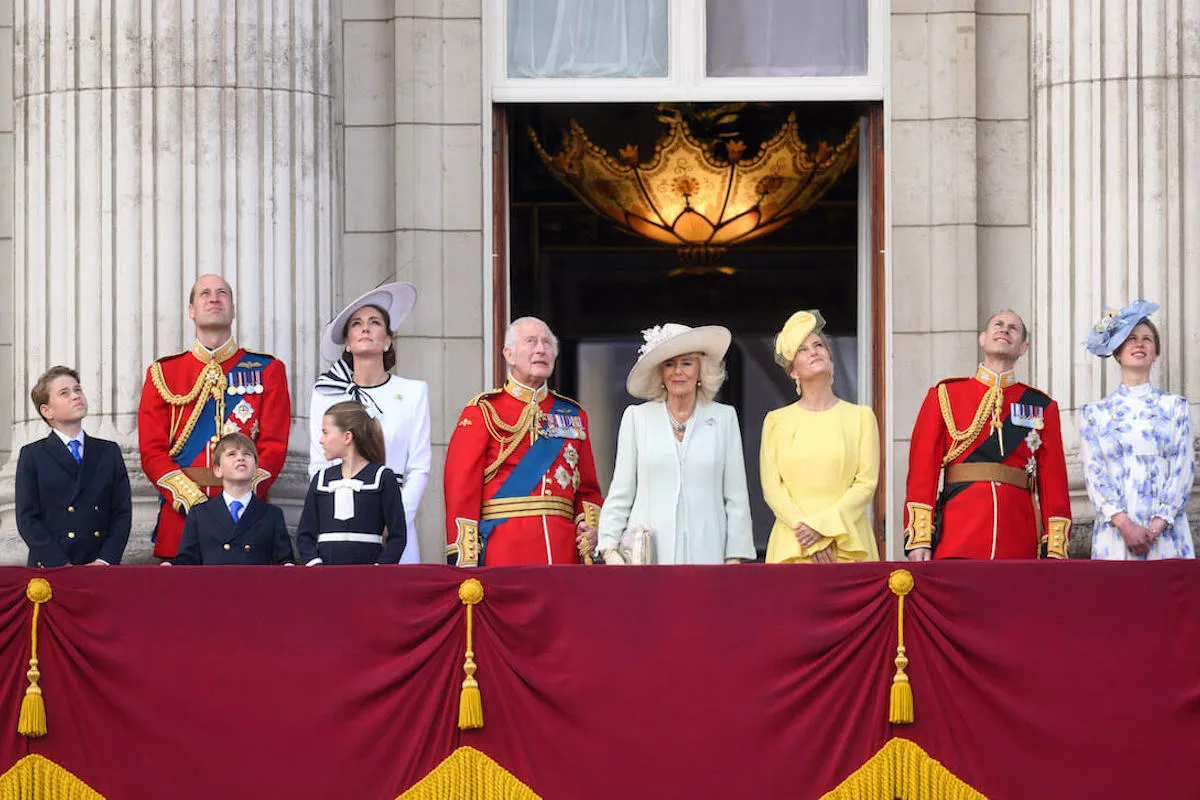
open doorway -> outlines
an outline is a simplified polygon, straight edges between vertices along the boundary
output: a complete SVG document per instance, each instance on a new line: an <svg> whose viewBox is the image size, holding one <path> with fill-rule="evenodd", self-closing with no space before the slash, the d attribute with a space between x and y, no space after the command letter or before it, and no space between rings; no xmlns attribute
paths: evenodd
<svg viewBox="0 0 1200 800"><path fill-rule="evenodd" d="M855 165L839 178L811 209L781 229L728 250L717 269L684 268L673 249L622 232L588 208L545 168L527 133L532 130L553 154L571 120L577 120L596 144L613 153L630 142L649 153L663 130L654 104L549 104L507 106L497 116L506 185L495 197L507 229L505 272L496 281L508 303L509 319L528 314L544 318L559 335L561 351L553 384L558 391L578 399L589 414L597 470L604 490L612 474L618 426L625 406L639 401L625 393L625 377L636 358L642 329L666 322L726 325L735 335L726 362L729 378L718 399L735 407L741 421L756 545L764 553L773 517L763 500L757 473L761 422L768 411L795 401L794 385L773 361L773 336L790 314L798 309L820 308L835 349L837 395L852 402L866 402L874 387L860 385L860 360L874 360L875 342L861 341L863 298L873 287L862 285L864 221L873 217L865 208L860 171ZM839 143L867 111L853 102L801 104L756 104L739 122L739 135L751 149L777 131L781 120L794 111L805 141Z"/></svg>

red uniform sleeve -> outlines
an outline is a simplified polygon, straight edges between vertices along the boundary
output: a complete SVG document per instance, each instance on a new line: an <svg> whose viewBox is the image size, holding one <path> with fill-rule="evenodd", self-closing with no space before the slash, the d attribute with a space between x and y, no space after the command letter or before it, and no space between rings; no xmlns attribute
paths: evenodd
<svg viewBox="0 0 1200 800"><path fill-rule="evenodd" d="M911 437L904 514L906 550L921 547L931 547L933 514L942 471L942 460L948 449L947 436L938 398L938 390L936 386L929 390L916 419Z"/></svg>
<svg viewBox="0 0 1200 800"><path fill-rule="evenodd" d="M162 398L151 377L151 371L148 367L138 407L138 437L140 461L143 472L168 504L183 513L187 509L179 507L182 500L168 487L161 484L160 480L166 475L181 469L169 455L170 408Z"/></svg>
<svg viewBox="0 0 1200 800"><path fill-rule="evenodd" d="M279 358L273 358L263 371L263 390L259 434L256 443L260 476L254 483L255 493L265 501L270 488L278 477L286 460L291 421L291 403L285 365Z"/></svg>
<svg viewBox="0 0 1200 800"><path fill-rule="evenodd" d="M579 464L580 484L574 499L574 508L576 520L583 518L594 528L598 528L599 512L603 504L603 498L596 473L591 443L591 433L586 413L581 408L580 413L584 429L589 437L579 442L580 459ZM595 509L589 513L588 505Z"/></svg>
<svg viewBox="0 0 1200 800"><path fill-rule="evenodd" d="M468 405L462 412L449 442L443 478L446 521L446 557L461 566L477 566L479 562L479 540L478 527L483 494L483 475L490 436L486 429L480 409L474 405Z"/></svg>
<svg viewBox="0 0 1200 800"><path fill-rule="evenodd" d="M1044 532L1044 543L1049 557L1066 558L1072 520L1059 408L1055 401L1051 401L1044 411L1044 426L1041 432L1041 447L1036 451L1039 500Z"/></svg>

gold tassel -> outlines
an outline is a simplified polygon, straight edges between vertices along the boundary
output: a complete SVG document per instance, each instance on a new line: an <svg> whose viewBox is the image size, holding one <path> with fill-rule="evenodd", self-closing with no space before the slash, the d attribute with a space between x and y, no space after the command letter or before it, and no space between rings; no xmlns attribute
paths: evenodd
<svg viewBox="0 0 1200 800"><path fill-rule="evenodd" d="M915 582L911 573L907 569L894 570L889 576L888 583L889 588L898 598L897 616L898 622L898 646L895 661L896 672L892 680L890 696L889 721L893 724L910 724L914 722L914 702L911 684L905 670L908 664L904 643L903 624L904 598L914 589Z"/></svg>
<svg viewBox="0 0 1200 800"><path fill-rule="evenodd" d="M466 676L462 684L460 698L458 727L462 730L479 729L484 727L480 687L475 677L477 667L474 660L473 643L473 606L481 601L484 595L483 587L477 579L471 578L461 584L459 590L459 598L466 607L467 631L464 671Z"/></svg>
<svg viewBox="0 0 1200 800"><path fill-rule="evenodd" d="M31 578L27 586L26 596L34 605L31 628L31 654L27 676L29 682L21 706L18 725L18 733L29 738L39 738L47 734L47 724L43 693L38 683L40 677L39 664L37 656L37 624L41 605L52 599L52 591L49 582L43 578Z"/></svg>

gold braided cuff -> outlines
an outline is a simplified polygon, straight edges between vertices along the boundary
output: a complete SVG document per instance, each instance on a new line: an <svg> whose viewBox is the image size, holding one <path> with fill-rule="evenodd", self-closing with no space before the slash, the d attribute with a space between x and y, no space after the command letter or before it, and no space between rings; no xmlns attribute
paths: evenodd
<svg viewBox="0 0 1200 800"><path fill-rule="evenodd" d="M259 467L251 481L251 491L256 492L258 485L264 481L272 477L272 474L268 471Z"/></svg>
<svg viewBox="0 0 1200 800"><path fill-rule="evenodd" d="M1041 543L1046 545L1046 557L1057 559L1068 559L1067 548L1072 524L1070 519L1059 517L1051 517L1048 521L1048 533L1043 535Z"/></svg>
<svg viewBox="0 0 1200 800"><path fill-rule="evenodd" d="M186 514L190 508L208 499L196 483L189 478L179 469L166 474L157 481L157 485L171 493L173 508L181 514Z"/></svg>
<svg viewBox="0 0 1200 800"><path fill-rule="evenodd" d="M455 543L446 547L446 556L457 555L457 566L464 567L474 567L479 565L480 545L477 521L463 518L455 518L458 534Z"/></svg>
<svg viewBox="0 0 1200 800"><path fill-rule="evenodd" d="M583 511L574 518L577 525L581 519L586 525L594 530L598 530L601 507L593 502L582 501Z"/></svg>
<svg viewBox="0 0 1200 800"><path fill-rule="evenodd" d="M905 550L911 550L917 548L931 548L933 532L933 510L931 506L921 503L911 502L906 504L909 517L909 522L905 530Z"/></svg>

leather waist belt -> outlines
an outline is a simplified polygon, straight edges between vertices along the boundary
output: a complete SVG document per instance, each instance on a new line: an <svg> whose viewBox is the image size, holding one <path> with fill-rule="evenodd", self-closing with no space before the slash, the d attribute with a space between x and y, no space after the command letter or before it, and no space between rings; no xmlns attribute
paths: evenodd
<svg viewBox="0 0 1200 800"><path fill-rule="evenodd" d="M485 500L481 506L481 520L502 519L520 517L552 516L574 520L574 505L572 501L565 498L554 496L528 496L522 497Z"/></svg>
<svg viewBox="0 0 1200 800"><path fill-rule="evenodd" d="M347 542L373 544L383 544L383 536L380 534L375 534L351 532L332 532L319 534L317 538L318 543Z"/></svg>
<svg viewBox="0 0 1200 800"><path fill-rule="evenodd" d="M945 474L945 483L996 482L1004 483L1028 491L1031 487L1030 476L1026 471L1017 467L1007 465L990 463L960 463L947 466Z"/></svg>
<svg viewBox="0 0 1200 800"><path fill-rule="evenodd" d="M190 467L181 469L185 475L200 487L223 487L223 483L220 479L216 478L211 468L201 467Z"/></svg>

